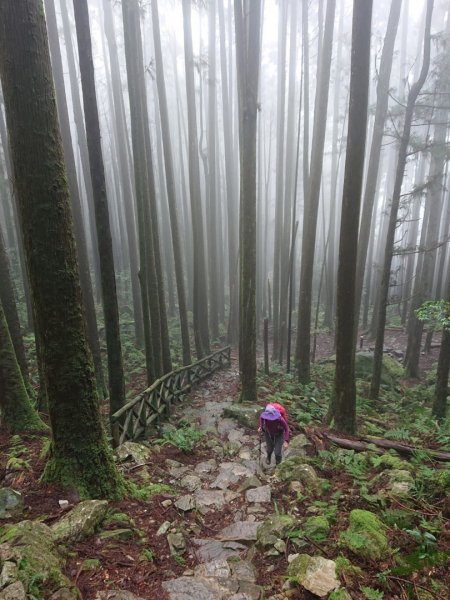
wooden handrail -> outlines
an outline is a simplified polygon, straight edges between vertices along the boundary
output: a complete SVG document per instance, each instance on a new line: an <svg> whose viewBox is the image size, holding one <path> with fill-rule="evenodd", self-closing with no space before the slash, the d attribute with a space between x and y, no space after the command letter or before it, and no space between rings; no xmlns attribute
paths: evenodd
<svg viewBox="0 0 450 600"><path fill-rule="evenodd" d="M148 427L156 421L157 422L164 413L169 413L172 402L181 398L191 389L192 385L198 383L213 373L218 369L231 364L231 347L227 346L190 365L181 367L163 376L132 400L127 403L111 416L111 423L114 446L119 445L125 441L138 439L144 435Z"/></svg>

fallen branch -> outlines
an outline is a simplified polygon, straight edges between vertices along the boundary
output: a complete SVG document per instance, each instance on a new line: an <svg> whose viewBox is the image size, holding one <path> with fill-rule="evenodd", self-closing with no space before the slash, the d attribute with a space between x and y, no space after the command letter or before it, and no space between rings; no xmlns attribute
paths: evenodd
<svg viewBox="0 0 450 600"><path fill-rule="evenodd" d="M411 456L414 452L418 451L427 452L432 459L439 461L450 462L450 453L423 448L419 448L391 440L366 436L358 440L341 437L328 431L322 431L321 435L331 442L341 447L358 451L374 450L369 448L369 444L374 445L383 450L375 450L378 454L382 454L384 450L392 449L403 455Z"/></svg>

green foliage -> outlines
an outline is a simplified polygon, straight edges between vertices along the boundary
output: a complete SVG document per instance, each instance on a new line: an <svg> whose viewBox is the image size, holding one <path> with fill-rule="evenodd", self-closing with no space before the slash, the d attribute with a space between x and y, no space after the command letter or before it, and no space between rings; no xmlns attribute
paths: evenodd
<svg viewBox="0 0 450 600"><path fill-rule="evenodd" d="M344 582L349 581L353 582L356 579L362 574L361 568L352 564L346 557L340 555L335 559L336 567L336 574L339 579Z"/></svg>
<svg viewBox="0 0 450 600"><path fill-rule="evenodd" d="M184 566L186 563L186 561L183 556L179 555L180 554L176 554L172 556L174 557L173 558L180 566Z"/></svg>
<svg viewBox="0 0 450 600"><path fill-rule="evenodd" d="M439 300L437 301L428 301L422 304L415 312L417 319L427 322L434 330L450 329L450 302L446 300Z"/></svg>
<svg viewBox="0 0 450 600"><path fill-rule="evenodd" d="M155 484L149 484L142 486L138 486L133 482L127 482L128 489L132 497L138 500L146 501L154 495L159 494L174 494L174 490L168 485L159 483Z"/></svg>
<svg viewBox="0 0 450 600"><path fill-rule="evenodd" d="M153 562L155 558L155 554L151 548L144 548L139 557L139 561L142 562Z"/></svg>
<svg viewBox="0 0 450 600"><path fill-rule="evenodd" d="M334 451L320 450L317 458L312 460L312 462L322 469L337 472L344 470L352 477L357 480L366 478L367 472L367 456L363 453L358 453L353 450L347 450L339 449Z"/></svg>
<svg viewBox="0 0 450 600"><path fill-rule="evenodd" d="M414 529L406 529L405 531L417 542L418 546L418 558L422 560L427 558L435 552L437 541L436 537L428 531L423 532L416 528Z"/></svg>
<svg viewBox="0 0 450 600"><path fill-rule="evenodd" d="M204 432L190 424L189 422L182 420L179 424L179 428L175 431L171 431L164 433L164 438L166 441L185 453L191 453L196 445L202 438L204 436Z"/></svg>
<svg viewBox="0 0 450 600"><path fill-rule="evenodd" d="M366 586L361 586L360 590L364 595L364 597L368 600L383 600L384 596L383 592Z"/></svg>
<svg viewBox="0 0 450 600"><path fill-rule="evenodd" d="M30 460L27 458L28 450L24 443L19 435L14 435L11 437L10 448L7 457L6 468L10 471L16 471L31 470Z"/></svg>

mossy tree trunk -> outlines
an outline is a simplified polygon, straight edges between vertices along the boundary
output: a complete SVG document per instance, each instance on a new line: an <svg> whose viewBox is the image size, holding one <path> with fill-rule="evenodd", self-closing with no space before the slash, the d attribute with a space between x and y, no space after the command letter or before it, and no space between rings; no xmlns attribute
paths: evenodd
<svg viewBox="0 0 450 600"><path fill-rule="evenodd" d="M0 407L2 419L2 423L13 434L28 430L44 430L46 427L33 407L27 392L21 370L18 363L9 331L2 304L0 300Z"/></svg>
<svg viewBox="0 0 450 600"><path fill-rule="evenodd" d="M28 385L28 368L23 340L17 308L14 286L11 276L9 261L4 242L2 231L0 229L0 301L3 305L4 312L15 353L25 384Z"/></svg>
<svg viewBox="0 0 450 600"><path fill-rule="evenodd" d="M82 308L81 293L70 211L70 202L55 100L42 0L21 0L17 2L0 2L0 73L4 94L16 193L19 209L35 313L36 328L41 347L52 432L52 453L43 477L58 484L77 488L82 495L93 497L117 497L123 493L123 482L114 464L99 415L94 370L86 339L86 326ZM29 93L31 81L34 93Z"/></svg>
<svg viewBox="0 0 450 600"><path fill-rule="evenodd" d="M236 54L238 81L239 113L240 184L240 303L239 352L240 374L242 387L240 400L253 402L257 400L256 377L256 147L258 100L258 85L260 62L261 24L261 1L253 0L248 4L243 0L235 0Z"/></svg>
<svg viewBox="0 0 450 600"><path fill-rule="evenodd" d="M99 119L96 95L88 7L86 0L74 0L74 8L82 88L90 170L92 183L97 237L100 262L100 271L108 363L108 375L110 412L114 413L121 408L125 401L125 388L120 335L119 317L112 242L101 141Z"/></svg>
<svg viewBox="0 0 450 600"><path fill-rule="evenodd" d="M79 190L74 152L70 127L70 121L65 88L63 66L59 41L56 14L54 0L45 0L45 5L49 42L54 80L58 113L61 131L64 155L67 172L71 202L78 261L80 270L80 280L86 316L88 341L93 357L98 389L101 397L106 397L107 393L105 384L93 292L89 265L86 236L84 229L80 194Z"/></svg>

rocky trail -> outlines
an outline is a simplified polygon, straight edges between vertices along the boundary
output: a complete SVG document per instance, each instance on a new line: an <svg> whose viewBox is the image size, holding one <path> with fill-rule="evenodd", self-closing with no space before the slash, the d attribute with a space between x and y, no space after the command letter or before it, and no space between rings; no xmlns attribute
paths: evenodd
<svg viewBox="0 0 450 600"><path fill-rule="evenodd" d="M137 490L133 497L117 502L95 501L81 502L67 491L37 484L44 462L39 456L42 438L25 440L31 468L8 474L5 484L21 493L10 500L7 516L17 525L0 529L0 600L52 599L111 600L257 600L265 598L275 600L325 598L336 600L372 598L404 598L406 578L391 576L391 596L377 592L377 573L390 571L399 542L407 552L415 546L394 520L416 518L414 507L402 511L414 481L414 468L399 457L336 449L325 452L325 461L319 457L314 437L291 421L291 441L280 466L266 465L264 442L260 445L256 419L271 391L261 386L259 405L237 405L239 379L235 357L230 368L216 373L175 407L169 421L161 424L161 431L141 444L127 442L116 450L118 465ZM426 578L416 576L414 587L422 592L417 599L447 598L445 566L430 569L444 584L431 590ZM374 503L381 501L391 510L389 527L372 511ZM363 476L363 466L376 460L377 468ZM365 596L364 588L382 595Z"/></svg>

